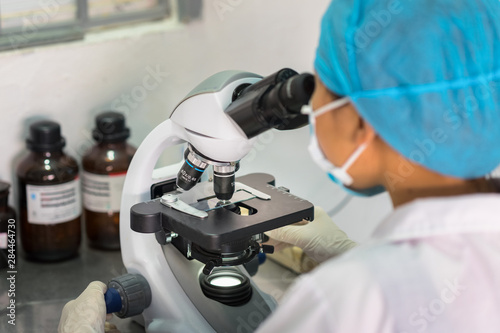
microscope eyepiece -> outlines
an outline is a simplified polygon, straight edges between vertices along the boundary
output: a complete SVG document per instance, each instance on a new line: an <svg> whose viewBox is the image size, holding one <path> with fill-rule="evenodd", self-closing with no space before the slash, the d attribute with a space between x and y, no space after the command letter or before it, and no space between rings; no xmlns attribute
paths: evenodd
<svg viewBox="0 0 500 333"><path fill-rule="evenodd" d="M278 95L275 101L274 101L268 97L268 103L271 105L267 107L272 107L273 103L281 103L286 108L289 113L300 114L302 106L308 103L313 93L315 85L314 78L311 74L304 73L292 77L282 83L278 89ZM268 94L269 97L272 94Z"/></svg>
<svg viewBox="0 0 500 333"><path fill-rule="evenodd" d="M236 88L233 97L234 100L224 112L233 119L249 138L254 137L269 129L274 128L281 130L286 130L298 128L307 124L308 120L307 116L301 114L301 107L309 102L309 100L313 93L315 84L313 75L306 73L300 74L290 69L285 68L249 86L240 86Z"/></svg>

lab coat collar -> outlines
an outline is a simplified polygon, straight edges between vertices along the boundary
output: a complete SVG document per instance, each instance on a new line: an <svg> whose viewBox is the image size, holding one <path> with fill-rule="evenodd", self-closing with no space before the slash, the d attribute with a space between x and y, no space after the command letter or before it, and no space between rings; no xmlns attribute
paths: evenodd
<svg viewBox="0 0 500 333"><path fill-rule="evenodd" d="M397 241L444 235L483 232L500 232L500 194L489 193L487 194L477 194L448 197L418 199L398 208L378 226L373 235L373 240Z"/></svg>

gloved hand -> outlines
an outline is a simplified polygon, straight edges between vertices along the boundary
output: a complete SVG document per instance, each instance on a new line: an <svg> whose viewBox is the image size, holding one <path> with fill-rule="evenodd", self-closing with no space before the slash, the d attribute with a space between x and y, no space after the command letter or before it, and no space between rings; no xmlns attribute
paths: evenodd
<svg viewBox="0 0 500 333"><path fill-rule="evenodd" d="M357 243L349 239L345 233L335 224L322 208L315 206L315 216L314 221L310 222L305 221L265 232L271 239L271 245L275 245L275 249L283 248L283 243L287 245L299 247L312 259L320 263L345 252L358 245ZM275 243L277 241L282 243Z"/></svg>
<svg viewBox="0 0 500 333"><path fill-rule="evenodd" d="M119 333L115 326L106 322L112 315L106 315L106 306L103 294L107 291L107 287L103 282L95 281L90 283L78 298L69 302L64 306L61 317L58 329L58 333L97 333L108 332Z"/></svg>

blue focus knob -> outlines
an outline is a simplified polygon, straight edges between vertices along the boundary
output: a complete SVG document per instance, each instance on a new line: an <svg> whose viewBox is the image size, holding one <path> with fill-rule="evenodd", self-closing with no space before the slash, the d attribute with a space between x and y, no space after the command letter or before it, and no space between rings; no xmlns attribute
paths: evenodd
<svg viewBox="0 0 500 333"><path fill-rule="evenodd" d="M119 312L121 310L122 306L122 302L121 297L118 291L114 288L108 288L104 296L105 297L106 309L108 314L111 313Z"/></svg>
<svg viewBox="0 0 500 333"><path fill-rule="evenodd" d="M123 318L131 317L140 314L151 304L152 296L150 287L146 279L141 274L127 274L114 278L108 282L108 289L105 295L105 300L107 309L107 313L115 313L118 317Z"/></svg>

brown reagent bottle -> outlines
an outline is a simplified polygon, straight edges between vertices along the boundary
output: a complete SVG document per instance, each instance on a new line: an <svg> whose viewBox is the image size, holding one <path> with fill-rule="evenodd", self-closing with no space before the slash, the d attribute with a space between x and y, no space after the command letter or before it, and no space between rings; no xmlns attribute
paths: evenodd
<svg viewBox="0 0 500 333"><path fill-rule="evenodd" d="M64 153L65 140L61 135L60 127L58 123L50 121L40 121L30 126L30 137L26 140L29 153L17 167L18 187L18 196L21 230L21 242L27 259L43 261L57 261L67 259L77 255L81 239L81 204L80 187L78 175L78 166L76 160Z"/></svg>
<svg viewBox="0 0 500 333"><path fill-rule="evenodd" d="M86 229L89 245L95 248L106 250L120 250L119 223L119 214L122 190L126 172L136 149L127 143L126 139L130 136L130 131L125 125L125 117L120 113L111 111L99 114L94 121L96 127L93 131L93 137L96 143L83 157L82 163L83 169L83 195Z"/></svg>

